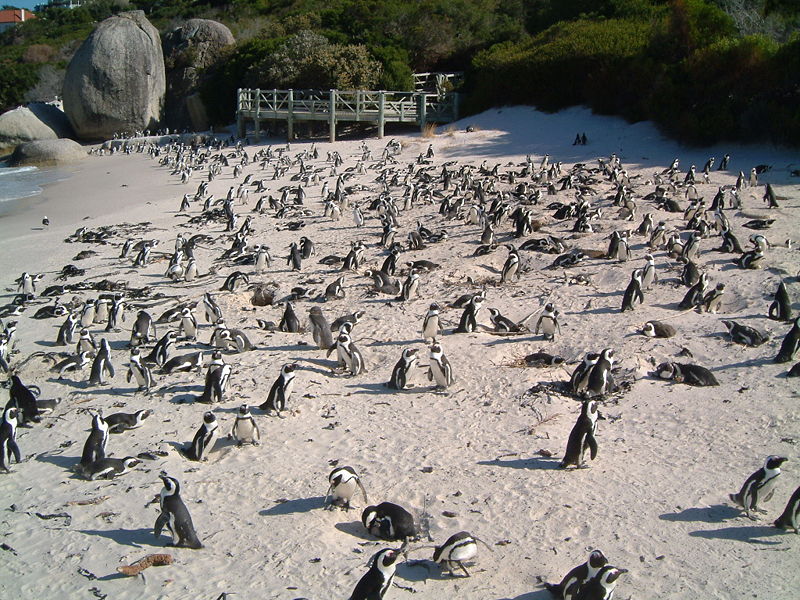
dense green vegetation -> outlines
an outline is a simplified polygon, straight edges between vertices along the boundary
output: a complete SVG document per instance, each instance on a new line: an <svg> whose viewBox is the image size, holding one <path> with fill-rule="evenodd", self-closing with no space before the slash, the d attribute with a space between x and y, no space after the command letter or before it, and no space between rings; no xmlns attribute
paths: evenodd
<svg viewBox="0 0 800 600"><path fill-rule="evenodd" d="M38 18L0 35L0 108L5 109L34 96L57 93L60 74L74 51L98 21L122 9L141 8L161 31L188 17L212 18L229 25L238 42L221 62L207 71L203 96L215 123L232 121L236 87L289 87L410 89L412 71L466 70L465 107L474 111L505 104L532 104L549 111L581 103L600 113L621 115L631 120L652 119L669 134L684 141L701 144L724 140L767 140L800 145L800 0L325 0L98 0L76 10L46 9Z"/></svg>

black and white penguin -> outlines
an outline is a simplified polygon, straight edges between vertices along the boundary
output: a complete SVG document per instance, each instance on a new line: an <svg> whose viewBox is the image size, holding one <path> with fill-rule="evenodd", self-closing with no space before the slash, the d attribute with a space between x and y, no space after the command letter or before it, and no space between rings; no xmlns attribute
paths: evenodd
<svg viewBox="0 0 800 600"><path fill-rule="evenodd" d="M131 382L132 379L136 379L138 390L143 390L148 394L151 388L154 383L154 379L150 367L142 362L141 354L137 346L131 349L130 360L126 376L127 382Z"/></svg>
<svg viewBox="0 0 800 600"><path fill-rule="evenodd" d="M580 589L575 597L575 600L612 600L619 577L623 574L628 572L627 569L621 569L610 565L606 565L600 569L596 575L592 578Z"/></svg>
<svg viewBox="0 0 800 600"><path fill-rule="evenodd" d="M444 388L448 387L454 383L454 376L451 364L446 356L440 343L434 340L430 347L428 377L429 381L433 381L436 388Z"/></svg>
<svg viewBox="0 0 800 600"><path fill-rule="evenodd" d="M399 550L387 548L379 551L372 557L369 570L360 579L348 600L382 600L391 587L396 568L396 563L401 554Z"/></svg>
<svg viewBox="0 0 800 600"><path fill-rule="evenodd" d="M139 410L134 413L115 413L105 417L105 421L108 426L109 433L121 433L128 430L136 429L142 426L145 419L152 414L152 410Z"/></svg>
<svg viewBox="0 0 800 600"><path fill-rule="evenodd" d="M457 567L463 571L466 577L470 575L464 563L477 558L478 542L482 543L491 550L487 544L478 538L465 531L461 531L451 536L441 545L435 547L433 555L433 562L439 564L442 569L447 569L451 576L455 576L454 568Z"/></svg>
<svg viewBox="0 0 800 600"><path fill-rule="evenodd" d="M75 336L78 332L79 320L77 315L71 312L60 327L57 337L56 344L58 346L70 345L75 343Z"/></svg>
<svg viewBox="0 0 800 600"><path fill-rule="evenodd" d="M410 513L399 505L388 502L384 502L376 506L368 506L362 513L362 523L370 534L384 540L405 540L416 537L416 530L413 517Z"/></svg>
<svg viewBox="0 0 800 600"><path fill-rule="evenodd" d="M191 460L200 461L208 460L206 454L211 451L217 436L218 423L216 417L211 411L206 411L203 416L203 423L196 433L191 444L183 448L181 452L187 458Z"/></svg>
<svg viewBox="0 0 800 600"><path fill-rule="evenodd" d="M79 371L92 362L92 358L95 354L91 351L86 351L79 354L73 355L59 362L50 369L53 372L58 373L58 379L63 378L64 374L69 371Z"/></svg>
<svg viewBox="0 0 800 600"><path fill-rule="evenodd" d="M704 296L708 283L708 278L706 274L702 273L699 279L686 293L682 300L678 305L679 310L689 310L702 305Z"/></svg>
<svg viewBox="0 0 800 600"><path fill-rule="evenodd" d="M88 351L94 352L97 348L97 345L91 333L87 328L81 329L75 352L77 354Z"/></svg>
<svg viewBox="0 0 800 600"><path fill-rule="evenodd" d="M430 306L424 317L422 331L423 341L427 342L428 340L437 338L441 331L440 318L440 314L441 308L439 304L434 302Z"/></svg>
<svg viewBox="0 0 800 600"><path fill-rule="evenodd" d="M325 498L324 503L327 509L332 509L335 505L345 509L351 509L350 502L357 489L360 489L363 495L364 503L368 505L368 500L366 491L356 471L350 466L335 467L328 476L329 486ZM330 498L330 504L328 504L328 498Z"/></svg>
<svg viewBox="0 0 800 600"><path fill-rule="evenodd" d="M209 292L205 292L203 299L203 306L205 318L207 322L216 325L218 321L223 318L222 310L221 309Z"/></svg>
<svg viewBox="0 0 800 600"><path fill-rule="evenodd" d="M642 329L642 333L647 337L662 338L667 338L672 337L677 333L674 327L666 323L659 321L652 320L645 323Z"/></svg>
<svg viewBox="0 0 800 600"><path fill-rule="evenodd" d="M246 443L256 445L260 445L260 432L247 404L244 404L239 407L234 424L229 437L234 439L239 447Z"/></svg>
<svg viewBox="0 0 800 600"><path fill-rule="evenodd" d="M601 568L608 564L608 560L600 550L592 550L587 561L573 568L567 573L559 584L544 583L545 588L560 600L574 600L579 590L600 571Z"/></svg>
<svg viewBox="0 0 800 600"><path fill-rule="evenodd" d="M555 308L553 303L547 303L545 306L542 314L537 321L534 334L538 334L541 330L545 340L553 340L557 330L560 334L560 325L558 319L559 313Z"/></svg>
<svg viewBox="0 0 800 600"><path fill-rule="evenodd" d="M207 403L222 402L224 397L225 390L231 374L232 370L231 366L220 361L216 362L212 361L206 373L204 390L201 396L197 397L196 401L202 403Z"/></svg>
<svg viewBox="0 0 800 600"><path fill-rule="evenodd" d="M656 372L657 376L663 379L671 380L676 382L699 387L704 386L718 386L719 384L712 372L706 368L699 365L670 362L665 362L658 365Z"/></svg>
<svg viewBox="0 0 800 600"><path fill-rule="evenodd" d="M785 282L781 281L776 291L774 299L768 310L769 319L781 321L790 321L792 318L792 313L791 302Z"/></svg>
<svg viewBox="0 0 800 600"><path fill-rule="evenodd" d="M774 492L774 487L781 472L781 466L788 458L770 454L766 459L763 466L747 478L739 492L735 494L729 494L730 500L744 509L747 516L751 519L755 519L750 511L767 512L758 508L758 503L762 501L766 502L770 500Z"/></svg>
<svg viewBox="0 0 800 600"><path fill-rule="evenodd" d="M702 303L705 311L712 314L716 314L720 309L723 297L726 287L724 283L720 282L715 287L715 288L706 293L703 297Z"/></svg>
<svg viewBox="0 0 800 600"><path fill-rule="evenodd" d="M17 431L19 409L12 406L7 406L3 412L2 423L0 423L0 467L4 472L9 473L12 456L18 465L22 457L16 440L16 429ZM8 465L5 464L8 459Z"/></svg>
<svg viewBox="0 0 800 600"><path fill-rule="evenodd" d="M310 309L309 314L309 320L311 324L312 334L313 339L320 349L326 350L331 348L334 342L332 337L330 325L322 312L321 308L315 306Z"/></svg>
<svg viewBox="0 0 800 600"><path fill-rule="evenodd" d="M482 292L473 296L469 302L465 307L458 326L454 331L456 333L471 333L477 330L477 317L485 298Z"/></svg>
<svg viewBox="0 0 800 600"><path fill-rule="evenodd" d="M352 340L351 336L347 333L341 332L337 338L336 347L339 364L344 365L346 370L349 371L351 376L358 375L366 371L364 358L360 350Z"/></svg>
<svg viewBox="0 0 800 600"><path fill-rule="evenodd" d="M597 454L598 447L595 436L598 419L603 419L595 400L583 401L581 412L570 433L564 457L559 465L562 469L574 464L578 468L585 468L584 459L584 454L587 448L590 449L590 457L593 461Z"/></svg>
<svg viewBox="0 0 800 600"><path fill-rule="evenodd" d="M583 392L583 395L589 397L598 396L602 396L614 390L614 383L612 373L613 364L615 360L615 354L614 350L610 348L602 350L597 361L593 365L589 373L586 388Z"/></svg>
<svg viewBox="0 0 800 600"><path fill-rule="evenodd" d="M631 279L624 293L621 312L625 312L629 310L634 310L634 306L637 300L640 304L644 302L644 296L642 290L642 285L643 269L636 269L632 272Z"/></svg>
<svg viewBox="0 0 800 600"><path fill-rule="evenodd" d="M501 272L501 283L506 283L520 278L520 256L516 247L511 244L508 244L509 254Z"/></svg>
<svg viewBox="0 0 800 600"><path fill-rule="evenodd" d="M36 389L36 386L29 387L22 383L18 375L13 374L10 378L9 400L4 408L13 407L18 408L17 419L19 425L25 425L29 423L39 423L41 420L41 411L35 395L31 388Z"/></svg>
<svg viewBox="0 0 800 600"><path fill-rule="evenodd" d="M345 275L342 275L333 282L327 286L324 295L325 302L326 301L345 298L346 294L344 289Z"/></svg>
<svg viewBox="0 0 800 600"><path fill-rule="evenodd" d="M165 486L160 493L159 500L161 512L154 525L154 533L156 538L160 537L161 531L165 527L169 530L172 536L171 546L201 549L202 545L197 535L189 513L180 495L180 485L177 479L170 477L163 470L159 476Z"/></svg>
<svg viewBox="0 0 800 600"><path fill-rule="evenodd" d="M92 364L89 382L92 385L101 385L106 383L105 378L105 374L112 378L115 376L115 370L110 359L110 348L107 340L103 338L100 343L100 347L96 355Z"/></svg>
<svg viewBox="0 0 800 600"><path fill-rule="evenodd" d="M116 458L104 457L86 465L81 465L79 469L80 474L90 480L95 480L101 478L111 479L129 472L135 466L142 462L139 458L129 456L124 458Z"/></svg>
<svg viewBox="0 0 800 600"><path fill-rule="evenodd" d="M93 414L92 421L92 427L89 435L84 445L80 465L84 466L105 457L105 453L108 437L108 426L100 412Z"/></svg>
<svg viewBox="0 0 800 600"><path fill-rule="evenodd" d="M290 266L292 271L300 271L302 267L302 255L300 250L297 244L293 242L290 246L289 250L289 254L287 258L287 265Z"/></svg>
<svg viewBox="0 0 800 600"><path fill-rule="evenodd" d="M594 366L600 358L600 353L587 353L583 359L574 370L571 376L570 383L570 387L575 395L583 395L588 386L589 376Z"/></svg>
<svg viewBox="0 0 800 600"><path fill-rule="evenodd" d="M397 298L398 301L408 301L418 294L420 276L417 270L412 268L402 285L399 296Z"/></svg>
<svg viewBox="0 0 800 600"><path fill-rule="evenodd" d="M137 346L149 343L151 338L151 330L153 339L157 336L155 324L151 316L147 311L142 310L137 313L136 319L133 325L130 342L130 346Z"/></svg>
<svg viewBox="0 0 800 600"><path fill-rule="evenodd" d="M261 274L265 273L270 266L272 258L269 252L269 248L265 245L257 245L255 248L254 262L256 273Z"/></svg>
<svg viewBox="0 0 800 600"><path fill-rule="evenodd" d="M171 357L162 367L162 372L169 374L179 372L189 372L196 370L199 374L202 370L204 359L204 353L201 351Z"/></svg>
<svg viewBox="0 0 800 600"><path fill-rule="evenodd" d="M389 381L386 386L393 389L402 390L412 387L408 382L409 374L411 370L418 362L418 349L414 348L405 348L402 352L401 357L394 367Z"/></svg>
<svg viewBox="0 0 800 600"><path fill-rule="evenodd" d="M781 529L792 529L795 534L800 534L800 487L798 487L791 496L783 512L778 519L774 522L774 526Z"/></svg>
<svg viewBox="0 0 800 600"><path fill-rule="evenodd" d="M795 319L792 327L783 340L778 354L774 359L774 363L781 363L790 362L794 357L800 347L800 317Z"/></svg>
<svg viewBox="0 0 800 600"><path fill-rule="evenodd" d="M641 285L642 289L651 289L652 284L658 281L658 276L656 271L654 257L650 254L646 254L645 257L646 265L642 268L643 272Z"/></svg>
<svg viewBox="0 0 800 600"><path fill-rule="evenodd" d="M148 355L142 358L143 362L150 365L157 365L161 368L168 361L172 348L177 340L178 334L174 331L167 331L158 341Z"/></svg>
<svg viewBox="0 0 800 600"><path fill-rule="evenodd" d="M273 384L268 395L267 400L258 407L262 410L269 411L274 411L280 416L282 411L286 409L288 403L291 397L295 378L297 365L292 363L283 365L278 377Z"/></svg>
<svg viewBox="0 0 800 600"><path fill-rule="evenodd" d="M192 311L191 307L183 307L181 314L180 328L179 330L185 339L190 340L197 340L197 332L198 326L197 321Z"/></svg>
<svg viewBox="0 0 800 600"><path fill-rule="evenodd" d="M722 320L722 322L727 328L732 342L751 347L756 347L761 345L768 341L769 337L752 327L740 324L734 321L728 320Z"/></svg>
<svg viewBox="0 0 800 600"><path fill-rule="evenodd" d="M494 331L500 333L515 333L520 332L521 328L519 325L509 318L501 314L500 310L491 307L487 309L490 314L490 320L494 327Z"/></svg>
<svg viewBox="0 0 800 600"><path fill-rule="evenodd" d="M282 318L279 324L279 330L284 332L297 333L301 331L300 321L295 312L291 302L286 302L286 304Z"/></svg>

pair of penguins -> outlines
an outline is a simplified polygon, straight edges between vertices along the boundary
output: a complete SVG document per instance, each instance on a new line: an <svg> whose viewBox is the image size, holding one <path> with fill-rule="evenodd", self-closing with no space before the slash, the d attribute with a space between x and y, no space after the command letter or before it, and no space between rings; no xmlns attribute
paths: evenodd
<svg viewBox="0 0 800 600"><path fill-rule="evenodd" d="M770 455L766 459L763 466L748 477L738 493L728 495L731 501L743 508L748 518L755 520L751 512L766 512L758 507L760 501L768 502L774 494L776 482L781 473L781 465L788 460L785 456ZM780 529L792 529L796 534L800 534L800 487L798 487L791 496L783 512L773 524Z"/></svg>
<svg viewBox="0 0 800 600"><path fill-rule="evenodd" d="M208 411L203 414L203 422L197 431L191 443L180 450L183 455L190 460L199 461L207 460L207 454L213 447L218 434L218 422L213 412ZM238 410L231 432L228 437L233 439L240 446L247 442L257 446L260 442L260 432L247 404L243 404Z"/></svg>
<svg viewBox="0 0 800 600"><path fill-rule="evenodd" d="M575 567L568 572L559 584L545 583L545 587L554 596L560 600L611 600L620 576L629 571L608 564L608 560L600 550L595 550L590 553L588 560L584 563Z"/></svg>

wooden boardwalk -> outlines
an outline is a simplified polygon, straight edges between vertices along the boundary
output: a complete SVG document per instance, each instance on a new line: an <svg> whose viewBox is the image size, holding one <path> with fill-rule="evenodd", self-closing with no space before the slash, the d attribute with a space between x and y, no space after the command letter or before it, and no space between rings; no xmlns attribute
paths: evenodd
<svg viewBox="0 0 800 600"><path fill-rule="evenodd" d="M370 91L363 90L345 91L239 89L237 99L237 130L239 137L245 137L249 120L254 123L256 141L259 137L262 123L272 121L286 121L288 138L292 140L295 122L325 121L329 124L330 140L335 141L337 122L368 122L377 124L379 137L383 137L385 123L411 123L423 128L430 123L446 123L458 120L459 94L454 92L440 94L421 92Z"/></svg>

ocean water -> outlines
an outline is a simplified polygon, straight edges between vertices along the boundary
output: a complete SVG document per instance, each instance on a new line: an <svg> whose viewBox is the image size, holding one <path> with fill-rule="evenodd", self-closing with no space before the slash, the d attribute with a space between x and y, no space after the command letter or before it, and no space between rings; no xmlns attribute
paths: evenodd
<svg viewBox="0 0 800 600"><path fill-rule="evenodd" d="M64 171L54 168L47 168L41 169L34 166L12 167L5 163L0 161L0 215L6 214L17 208L27 198L31 198L41 194L43 185L65 179L67 175Z"/></svg>

